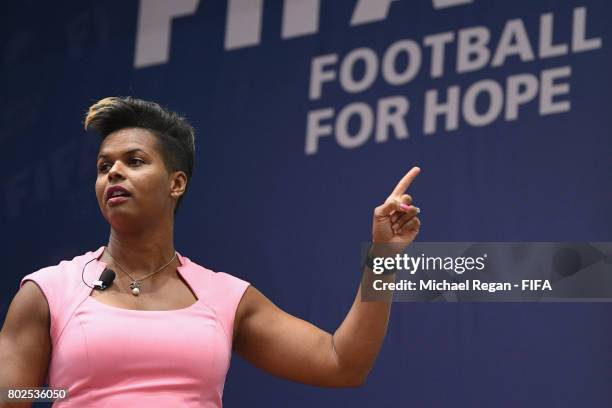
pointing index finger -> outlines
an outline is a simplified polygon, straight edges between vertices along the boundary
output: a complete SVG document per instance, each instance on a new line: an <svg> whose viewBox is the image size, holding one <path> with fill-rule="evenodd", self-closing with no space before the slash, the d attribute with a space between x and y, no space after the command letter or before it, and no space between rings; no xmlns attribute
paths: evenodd
<svg viewBox="0 0 612 408"><path fill-rule="evenodd" d="M408 171L395 187L391 195L392 196L397 196L402 195L411 184L416 177L420 172L420 167L414 167L409 171Z"/></svg>

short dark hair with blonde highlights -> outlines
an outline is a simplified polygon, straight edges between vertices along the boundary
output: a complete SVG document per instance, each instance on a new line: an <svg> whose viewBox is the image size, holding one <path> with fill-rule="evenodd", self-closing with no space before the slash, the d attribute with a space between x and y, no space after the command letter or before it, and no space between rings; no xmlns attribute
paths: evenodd
<svg viewBox="0 0 612 408"><path fill-rule="evenodd" d="M85 118L84 125L85 129L92 129L99 133L103 141L111 133L126 128L141 128L149 131L156 136L159 150L169 171L184 171L189 182L193 172L195 149L195 131L185 118L162 107L157 103L130 97L109 97L99 100L90 107ZM178 208L186 192L178 199L175 209L175 214Z"/></svg>

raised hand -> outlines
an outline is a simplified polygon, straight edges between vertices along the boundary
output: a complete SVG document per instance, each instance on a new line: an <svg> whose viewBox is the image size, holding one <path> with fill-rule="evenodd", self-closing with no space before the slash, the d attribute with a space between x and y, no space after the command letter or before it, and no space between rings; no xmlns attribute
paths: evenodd
<svg viewBox="0 0 612 408"><path fill-rule="evenodd" d="M414 240L419 231L421 223L416 214L421 213L419 208L412 205L413 200L411 196L405 193L408 188L416 177L420 172L420 167L414 167L406 173L382 205L376 207L374 211L372 231L372 241L376 244L391 244L395 252L400 252Z"/></svg>

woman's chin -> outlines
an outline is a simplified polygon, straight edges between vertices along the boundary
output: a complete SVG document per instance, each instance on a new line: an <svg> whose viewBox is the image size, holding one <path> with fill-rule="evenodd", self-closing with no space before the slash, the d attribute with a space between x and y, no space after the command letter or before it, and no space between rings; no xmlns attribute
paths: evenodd
<svg viewBox="0 0 612 408"><path fill-rule="evenodd" d="M113 229L117 230L130 229L142 222L138 221L143 217L136 214L132 211L130 211L126 208L114 207L116 208L107 208L104 213L104 217Z"/></svg>

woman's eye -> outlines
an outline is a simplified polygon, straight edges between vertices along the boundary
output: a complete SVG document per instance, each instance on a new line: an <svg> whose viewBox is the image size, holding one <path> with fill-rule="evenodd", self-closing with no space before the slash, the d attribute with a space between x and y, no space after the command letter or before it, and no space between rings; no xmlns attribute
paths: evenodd
<svg viewBox="0 0 612 408"><path fill-rule="evenodd" d="M130 158L127 162L130 166L137 167L138 167L143 164L144 164L144 160L143 160L139 158ZM102 173L106 173L111 167L112 166L108 163L103 163L98 166L98 171Z"/></svg>

